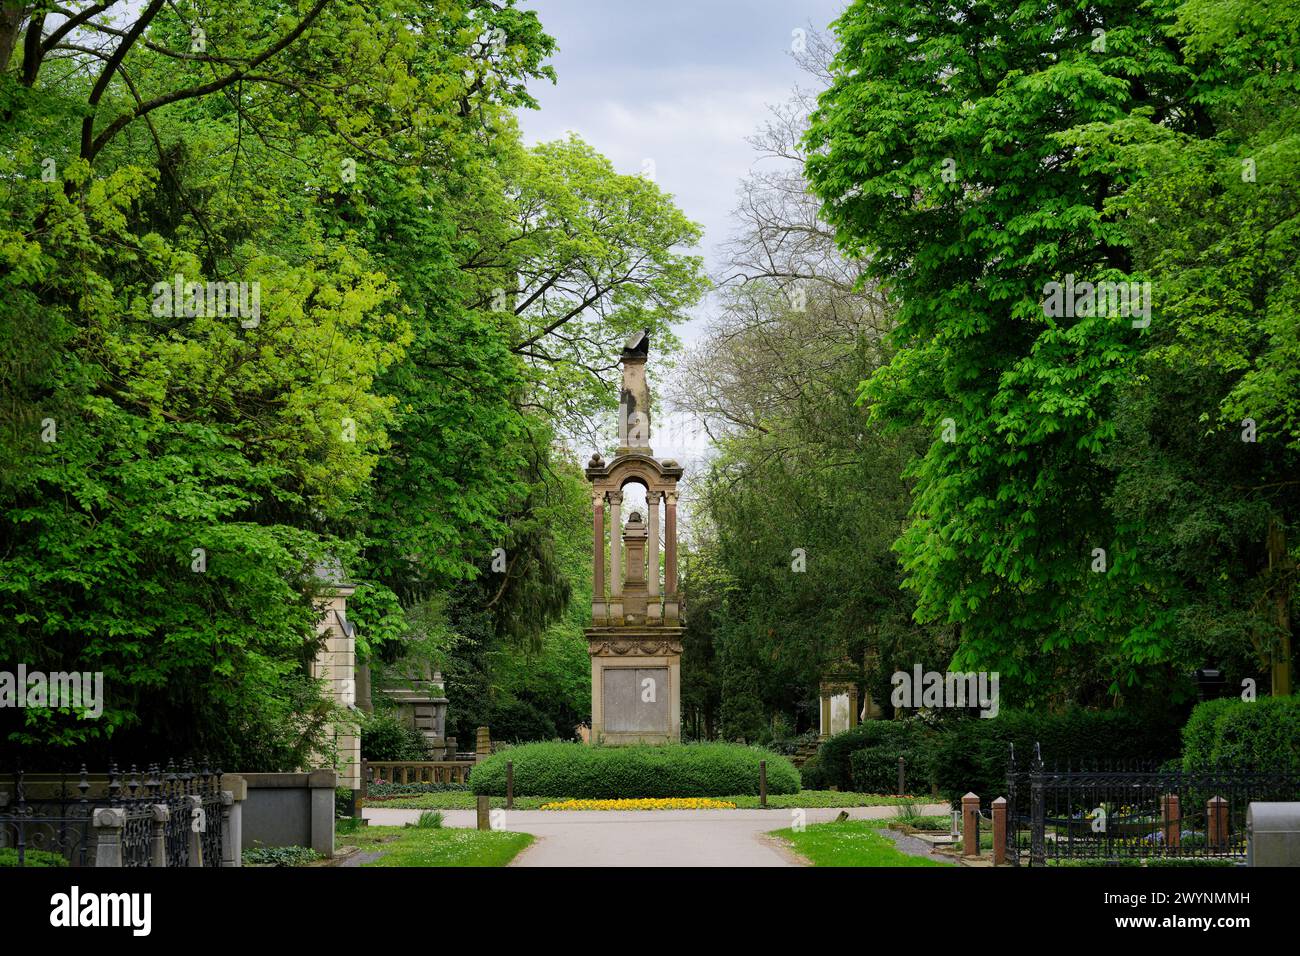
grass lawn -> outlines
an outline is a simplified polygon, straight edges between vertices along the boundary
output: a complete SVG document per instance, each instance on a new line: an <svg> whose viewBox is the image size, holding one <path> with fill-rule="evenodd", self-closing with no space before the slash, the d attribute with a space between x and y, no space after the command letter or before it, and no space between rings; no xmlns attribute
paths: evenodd
<svg viewBox="0 0 1300 956"><path fill-rule="evenodd" d="M840 808L899 805L909 799L894 796L828 791L805 790L798 794L784 795L768 795L768 808L778 810L797 808ZM366 802L366 806L373 808L422 809L475 809L476 797L468 791L447 791L436 793ZM561 801L568 798L516 796L513 808L521 810L537 810L544 804ZM713 799L734 803L738 809L759 809L759 797L751 795L719 796ZM505 807L504 797L493 797L490 802L492 807ZM911 798L914 802L921 798Z"/></svg>
<svg viewBox="0 0 1300 956"><path fill-rule="evenodd" d="M926 858L911 856L900 851L889 838L877 832L880 823L873 821L847 821L808 825L801 833L789 828L775 831L771 834L787 842L793 850L819 867L936 867L946 865Z"/></svg>
<svg viewBox="0 0 1300 956"><path fill-rule="evenodd" d="M496 831L482 831L466 829L368 826L340 837L339 844L357 846L360 852L383 851L383 857L362 865L378 867L494 867L506 865L535 839L530 834Z"/></svg>

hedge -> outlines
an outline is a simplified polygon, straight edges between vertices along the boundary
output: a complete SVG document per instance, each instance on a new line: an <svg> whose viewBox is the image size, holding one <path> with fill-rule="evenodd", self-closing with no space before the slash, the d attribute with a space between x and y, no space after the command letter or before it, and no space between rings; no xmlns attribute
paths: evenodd
<svg viewBox="0 0 1300 956"><path fill-rule="evenodd" d="M23 863L24 867L34 867L51 868L68 866L68 861L59 853L29 848L24 853ZM18 852L15 848L0 848L0 868L19 867Z"/></svg>
<svg viewBox="0 0 1300 956"><path fill-rule="evenodd" d="M1248 702L1234 697L1200 703L1193 711L1182 731L1183 749L1183 768L1189 771L1220 765L1242 770L1300 772L1300 697L1265 697Z"/></svg>
<svg viewBox="0 0 1300 956"><path fill-rule="evenodd" d="M836 787L844 791L856 790L851 763L853 753L868 748L886 748L875 753L882 758L888 757L887 750L892 750L894 781L887 790L865 791L892 793L896 787L897 757L903 755L908 764L907 774L911 790L915 781L924 781L923 789L928 789L931 774L929 755L934 748L929 739L933 732L924 722L916 720L871 720L829 738L818 751L811 775L806 763L804 785L812 789L815 782L818 789Z"/></svg>
<svg viewBox="0 0 1300 956"><path fill-rule="evenodd" d="M800 776L788 759L761 749L737 744L707 743L614 747L555 742L518 745L502 750L474 767L469 782L477 795L503 796L506 788L506 763L513 762L515 795L591 799L678 797L709 797L758 794L760 760L766 760L769 794L794 794L800 790Z"/></svg>
<svg viewBox="0 0 1300 956"><path fill-rule="evenodd" d="M935 779L941 794L955 806L966 792L976 792L985 804L1005 792L1009 744L1014 744L1019 768L1026 769L1038 742L1045 765L1065 767L1069 763L1117 760L1161 761L1178 755L1178 733L1175 723L1118 710L1105 711L1071 710L1055 714L1036 711L1017 711L1004 708L996 718L974 718L946 723L933 754Z"/></svg>

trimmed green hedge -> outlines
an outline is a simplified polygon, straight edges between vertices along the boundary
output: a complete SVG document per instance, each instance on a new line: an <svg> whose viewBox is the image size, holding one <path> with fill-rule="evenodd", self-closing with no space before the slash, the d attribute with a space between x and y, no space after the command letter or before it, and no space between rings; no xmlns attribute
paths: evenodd
<svg viewBox="0 0 1300 956"><path fill-rule="evenodd" d="M1250 702L1231 697L1197 704L1183 729L1183 768L1190 771L1219 764L1236 769L1267 771L1300 771L1300 697L1262 697Z"/></svg>
<svg viewBox="0 0 1300 956"><path fill-rule="evenodd" d="M892 793L896 787L897 759L901 754L907 762L908 789L915 791L929 791L933 731L922 722L915 720L871 720L829 738L818 751L814 773L820 786L839 788L844 791L859 790L853 776L852 757L855 752L871 748L876 762L893 761L893 782L886 790L872 789L858 792ZM808 781L807 766L805 764L805 786L813 786Z"/></svg>
<svg viewBox="0 0 1300 956"><path fill-rule="evenodd" d="M766 760L769 794L794 794L800 790L800 776L788 759L761 749L736 744L708 743L614 747L554 742L518 745L496 753L474 768L469 783L478 795L503 796L506 790L506 762L513 762L515 795L591 799L702 797L758 794L760 760Z"/></svg>
<svg viewBox="0 0 1300 956"><path fill-rule="evenodd" d="M1040 743L1043 760L1048 767L1084 761L1135 760L1161 761L1178 755L1178 734L1176 724L1119 710L1106 711L1072 710L1054 714L1035 711L1017 711L1004 708L996 718L953 721L945 726L933 755L936 781L943 797L957 804L966 792L975 792L985 803L1003 794L1006 788L1008 745L1014 743L1018 765L1024 770L1033 756L1034 743Z"/></svg>

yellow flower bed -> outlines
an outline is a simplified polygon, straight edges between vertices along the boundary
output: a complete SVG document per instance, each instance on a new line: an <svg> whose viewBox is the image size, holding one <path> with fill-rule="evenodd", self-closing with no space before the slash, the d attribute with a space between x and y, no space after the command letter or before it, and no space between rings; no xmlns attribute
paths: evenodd
<svg viewBox="0 0 1300 956"><path fill-rule="evenodd" d="M635 799L574 799L558 802L553 802L542 805L541 810L687 810L736 809L735 803L707 798L639 798Z"/></svg>

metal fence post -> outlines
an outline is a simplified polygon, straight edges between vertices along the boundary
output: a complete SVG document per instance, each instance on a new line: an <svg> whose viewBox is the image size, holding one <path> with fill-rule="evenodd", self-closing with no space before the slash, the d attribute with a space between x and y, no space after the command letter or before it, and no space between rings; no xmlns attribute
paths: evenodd
<svg viewBox="0 0 1300 956"><path fill-rule="evenodd" d="M1046 849L1045 830L1046 824L1044 778L1043 767L1039 745L1035 743L1035 756L1029 773L1031 813L1030 866L1044 866L1046 862Z"/></svg>

